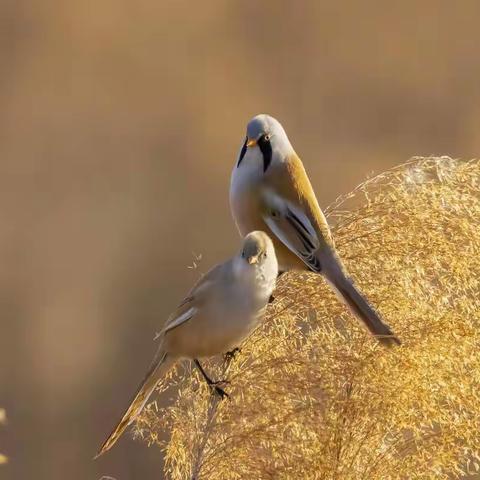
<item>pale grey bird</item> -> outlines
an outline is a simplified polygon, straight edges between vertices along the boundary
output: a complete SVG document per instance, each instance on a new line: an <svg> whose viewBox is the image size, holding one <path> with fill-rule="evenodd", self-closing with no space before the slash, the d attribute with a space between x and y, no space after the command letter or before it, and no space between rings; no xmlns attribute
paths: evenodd
<svg viewBox="0 0 480 480"><path fill-rule="evenodd" d="M141 412L159 382L176 361L183 358L193 359L209 385L216 386L205 373L198 362L198 358L209 357L227 352L237 347L248 336L261 320L274 288L278 272L278 265L272 240L262 231L254 231L245 236L240 253L224 263L216 266L201 278L168 319L161 333L160 345L152 363L133 400L118 424L99 450L97 457L104 453L112 447L127 427ZM218 393L224 392L217 388Z"/></svg>
<svg viewBox="0 0 480 480"><path fill-rule="evenodd" d="M308 270L321 274L351 311L380 342L388 345L400 343L391 330L349 277L335 249L330 230L316 197L303 165L293 148L281 124L269 115L262 114L256 116L248 123L245 140L232 172L230 191L230 200L231 210L238 229L242 236L249 231L258 229L266 231L273 240L279 265L280 272L293 269Z"/></svg>

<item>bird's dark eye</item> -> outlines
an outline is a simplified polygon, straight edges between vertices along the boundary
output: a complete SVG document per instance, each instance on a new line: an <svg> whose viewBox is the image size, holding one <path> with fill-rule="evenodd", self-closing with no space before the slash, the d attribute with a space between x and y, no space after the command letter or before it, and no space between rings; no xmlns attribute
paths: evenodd
<svg viewBox="0 0 480 480"><path fill-rule="evenodd" d="M269 140L270 142L271 136L270 134L269 134L265 134L264 136L264 140L268 142Z"/></svg>

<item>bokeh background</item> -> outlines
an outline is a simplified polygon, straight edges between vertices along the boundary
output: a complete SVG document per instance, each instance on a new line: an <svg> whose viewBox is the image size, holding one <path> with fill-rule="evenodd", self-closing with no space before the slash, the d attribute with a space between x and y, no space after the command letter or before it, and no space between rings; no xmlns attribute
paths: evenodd
<svg viewBox="0 0 480 480"><path fill-rule="evenodd" d="M203 254L200 271L230 255L239 245L228 208L229 176L249 118L264 111L280 118L309 172L322 206L371 175L417 155L437 154L468 158L480 155L480 4L476 1L335 2L317 1L179 1L1 0L0 11L0 407L7 409L8 425L0 430L0 452L9 455L9 465L0 467L1 479L98 479L107 474L118 480L161 477L162 459L159 450L125 438L107 455L94 463L91 458L129 400L154 351L153 335L200 272L190 268L197 254Z"/></svg>

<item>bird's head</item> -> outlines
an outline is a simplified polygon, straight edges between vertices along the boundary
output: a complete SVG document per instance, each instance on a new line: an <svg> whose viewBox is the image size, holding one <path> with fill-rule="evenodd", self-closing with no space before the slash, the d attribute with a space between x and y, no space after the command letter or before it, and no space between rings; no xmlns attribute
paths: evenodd
<svg viewBox="0 0 480 480"><path fill-rule="evenodd" d="M237 163L237 167L240 167L246 156L250 162L252 161L261 165L265 173L273 163L284 161L290 154L294 152L284 129L278 120L266 114L259 114L248 122L246 136Z"/></svg>
<svg viewBox="0 0 480 480"><path fill-rule="evenodd" d="M242 259L248 266L255 267L262 267L268 262L277 268L277 263L274 246L269 236L265 233L261 231L254 231L245 236L240 254Z"/></svg>

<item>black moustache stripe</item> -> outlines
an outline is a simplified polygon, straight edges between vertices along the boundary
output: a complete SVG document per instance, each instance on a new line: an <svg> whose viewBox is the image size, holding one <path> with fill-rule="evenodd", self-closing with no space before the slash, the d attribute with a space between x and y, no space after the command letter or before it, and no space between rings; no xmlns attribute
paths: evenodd
<svg viewBox="0 0 480 480"><path fill-rule="evenodd" d="M266 172L270 165L272 157L272 148L269 140L266 139L265 136L261 136L258 141L257 143L260 149L263 156L264 168L263 167L264 172Z"/></svg>
<svg viewBox="0 0 480 480"><path fill-rule="evenodd" d="M237 163L237 168L239 167L246 153L247 149L247 145L248 137L246 137L240 153L239 159Z"/></svg>

